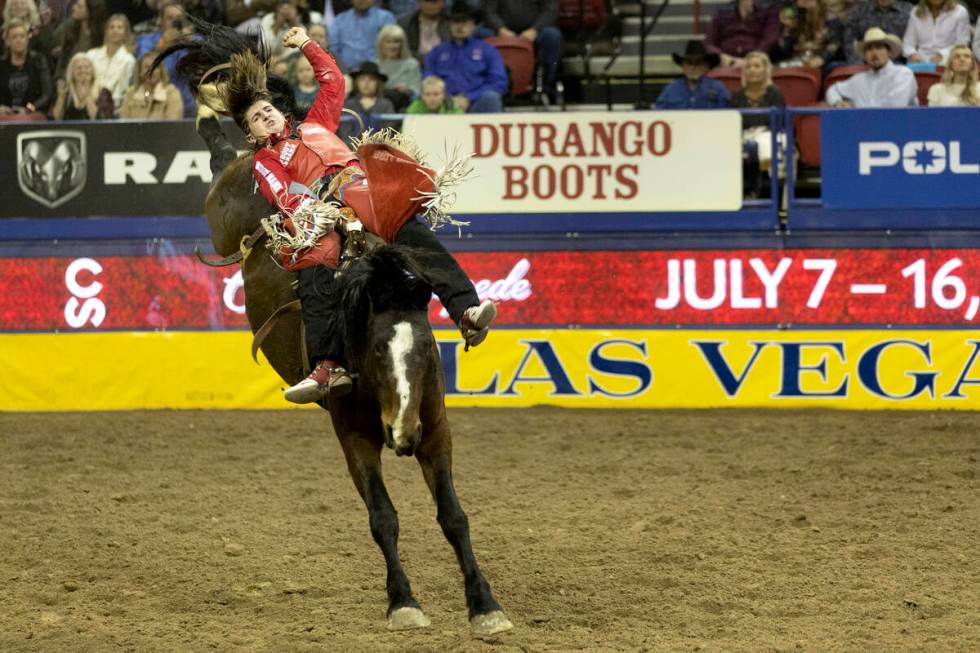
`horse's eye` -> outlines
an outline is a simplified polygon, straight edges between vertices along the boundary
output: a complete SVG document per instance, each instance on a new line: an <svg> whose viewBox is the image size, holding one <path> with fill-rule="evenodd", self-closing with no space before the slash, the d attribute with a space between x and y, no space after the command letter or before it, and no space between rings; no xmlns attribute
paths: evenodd
<svg viewBox="0 0 980 653"><path fill-rule="evenodd" d="M388 346L386 342L382 341L375 344L375 353L377 357L383 357L387 355L388 350Z"/></svg>

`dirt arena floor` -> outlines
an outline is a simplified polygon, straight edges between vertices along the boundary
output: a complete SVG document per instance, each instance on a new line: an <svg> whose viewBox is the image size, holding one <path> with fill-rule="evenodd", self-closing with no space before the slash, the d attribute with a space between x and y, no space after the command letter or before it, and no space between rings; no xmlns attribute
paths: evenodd
<svg viewBox="0 0 980 653"><path fill-rule="evenodd" d="M980 519L978 471L980 420L975 413L721 412L605 412L535 408L526 410L453 410L457 488L469 515L477 558L516 628L485 642L469 637L460 576L415 463L386 453L388 487L400 512L402 558L432 627L407 634L385 630L384 568L326 417L317 411L0 414L0 651L495 651L979 651L980 643Z"/></svg>

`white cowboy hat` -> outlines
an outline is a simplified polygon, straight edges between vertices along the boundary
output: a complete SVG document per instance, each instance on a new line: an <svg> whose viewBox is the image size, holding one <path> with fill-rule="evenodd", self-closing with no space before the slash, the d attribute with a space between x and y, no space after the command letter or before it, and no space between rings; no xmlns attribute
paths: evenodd
<svg viewBox="0 0 980 653"><path fill-rule="evenodd" d="M896 36L886 32L882 29L878 27L872 27L867 30L864 35L864 40L855 42L855 48L859 51L863 53L866 47L872 44L879 43L885 44L889 49L891 59L894 59L900 55L902 51L902 41Z"/></svg>

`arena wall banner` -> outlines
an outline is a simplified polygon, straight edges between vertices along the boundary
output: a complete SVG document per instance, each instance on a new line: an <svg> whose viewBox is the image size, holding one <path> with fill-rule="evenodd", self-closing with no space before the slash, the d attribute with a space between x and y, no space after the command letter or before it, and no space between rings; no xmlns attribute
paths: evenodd
<svg viewBox="0 0 980 653"><path fill-rule="evenodd" d="M822 198L825 206L831 208L907 209L980 208L980 140L976 136L976 110L968 108L950 108L928 111L909 109L853 110L827 111L821 114Z"/></svg>
<svg viewBox="0 0 980 653"><path fill-rule="evenodd" d="M460 214L551 213L584 212L738 211L742 204L741 117L736 111L694 111L646 112L586 112L479 115L405 116L402 130L414 138L437 167L452 153L473 153L474 176L459 188L455 210Z"/></svg>
<svg viewBox="0 0 980 653"><path fill-rule="evenodd" d="M455 330L436 331L446 376L447 401L450 406L517 407L539 405L598 408L817 407L868 409L980 409L980 338L975 331L895 331L873 330L826 331L497 329L483 345L466 353ZM0 335L0 410L97 410L181 408L286 408L281 383L267 364L256 366L248 355L250 334L243 332L104 332L100 333Z"/></svg>
<svg viewBox="0 0 980 653"><path fill-rule="evenodd" d="M482 297L494 299L500 306L499 325L516 327L753 326L975 326L980 316L980 251L973 249L893 249L789 249L586 251L522 251L459 253L458 258ZM155 330L245 329L242 276L237 267L211 268L158 242L156 254L104 256L88 252L82 244L74 256L0 258L0 331ZM436 327L452 326L439 303L433 300L429 318Z"/></svg>
<svg viewBox="0 0 980 653"><path fill-rule="evenodd" d="M0 209L0 217L53 217L201 215L211 179L210 155L195 131L193 121L149 122L110 121L104 122L0 124L0 177L8 182ZM226 125L226 132L241 148L244 144L238 130Z"/></svg>

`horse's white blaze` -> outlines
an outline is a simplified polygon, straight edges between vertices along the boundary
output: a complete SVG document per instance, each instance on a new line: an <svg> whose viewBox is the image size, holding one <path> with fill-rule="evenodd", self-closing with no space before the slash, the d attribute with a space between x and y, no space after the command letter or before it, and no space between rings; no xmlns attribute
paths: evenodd
<svg viewBox="0 0 980 653"><path fill-rule="evenodd" d="M396 444L400 442L405 435L403 421L411 396L411 388L407 376L407 358L413 347L413 339L412 326L407 322L402 322L394 325L394 335L389 343L389 349L392 359L392 371L399 400L398 412L391 427L393 438Z"/></svg>

